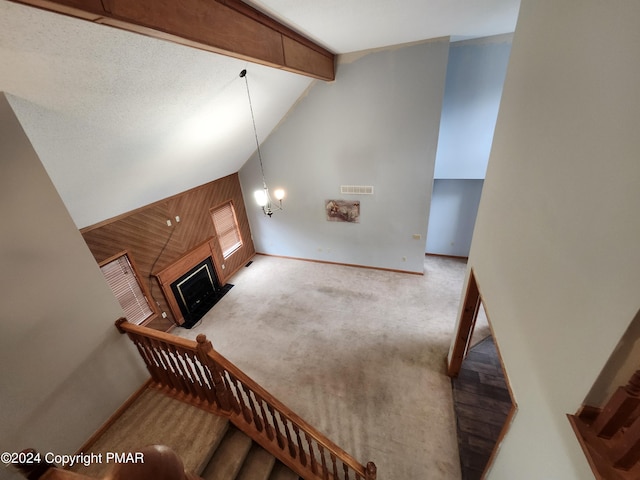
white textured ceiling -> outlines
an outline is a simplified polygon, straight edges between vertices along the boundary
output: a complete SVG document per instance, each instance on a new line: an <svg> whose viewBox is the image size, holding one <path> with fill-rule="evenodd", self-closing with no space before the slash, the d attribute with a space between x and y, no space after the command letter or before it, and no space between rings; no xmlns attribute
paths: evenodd
<svg viewBox="0 0 640 480"><path fill-rule="evenodd" d="M447 36L459 38L485 37L514 31L520 0L248 0L247 3L288 25L331 51L341 54Z"/></svg>
<svg viewBox="0 0 640 480"><path fill-rule="evenodd" d="M17 4L0 0L0 91L6 92L25 130L78 227L84 227L204 183L238 171L255 149L244 81L237 74L247 67L259 138L263 140L313 81L306 77L166 42ZM515 27L519 0L266 0L248 2L339 54L445 36L476 37L511 32Z"/></svg>

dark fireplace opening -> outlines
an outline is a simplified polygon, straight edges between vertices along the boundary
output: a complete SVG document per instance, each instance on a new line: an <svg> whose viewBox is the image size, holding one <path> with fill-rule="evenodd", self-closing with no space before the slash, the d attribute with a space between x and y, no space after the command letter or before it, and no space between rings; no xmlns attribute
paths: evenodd
<svg viewBox="0 0 640 480"><path fill-rule="evenodd" d="M209 257L194 267L171 284L171 288L184 319L183 327L188 328L192 328L224 295L233 286L229 284L221 287L214 270L211 257Z"/></svg>

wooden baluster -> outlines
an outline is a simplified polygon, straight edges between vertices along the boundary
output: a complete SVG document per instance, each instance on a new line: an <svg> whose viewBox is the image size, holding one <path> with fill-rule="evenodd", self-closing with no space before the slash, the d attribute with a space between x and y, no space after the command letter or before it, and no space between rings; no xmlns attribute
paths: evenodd
<svg viewBox="0 0 640 480"><path fill-rule="evenodd" d="M143 339L138 339L138 344L140 348L144 351L149 360L149 364L151 365L155 372L158 379L157 383L162 386L166 388L168 379L167 381L166 375L162 367L158 362L153 354L153 350L149 344Z"/></svg>
<svg viewBox="0 0 640 480"><path fill-rule="evenodd" d="M157 366L145 343L145 339L136 335L132 334L128 334L130 338L138 348L138 349L146 363L154 367L158 367Z"/></svg>
<svg viewBox="0 0 640 480"><path fill-rule="evenodd" d="M305 432L305 436L308 446L308 450L310 458L311 469L313 473L317 475L318 473L318 465L315 457L315 453L313 449L311 439L309 435Z"/></svg>
<svg viewBox="0 0 640 480"><path fill-rule="evenodd" d="M254 394L258 403L263 421L266 434L269 440L272 441L275 437L273 429L269 421L264 408L264 401L259 395L254 392Z"/></svg>
<svg viewBox="0 0 640 480"><path fill-rule="evenodd" d="M289 449L289 452L292 458L296 458L296 450L290 432L289 426L289 422L287 418L283 416L282 412L279 412L280 418L283 424L284 429L287 440L287 444Z"/></svg>
<svg viewBox="0 0 640 480"><path fill-rule="evenodd" d="M222 378L225 386L230 393L230 399L232 403L233 408L236 413L239 414L243 412L242 408L239 393L237 399L232 386L232 374L222 367L219 368L222 373Z"/></svg>
<svg viewBox="0 0 640 480"><path fill-rule="evenodd" d="M212 405L216 405L217 401L214 384L207 375L208 371L199 361L196 354L193 352L188 352L188 358L190 367L198 379L201 390L201 394L206 402Z"/></svg>
<svg viewBox="0 0 640 480"><path fill-rule="evenodd" d="M344 480L349 480L349 468L347 464L343 462L342 464L344 473Z"/></svg>
<svg viewBox="0 0 640 480"><path fill-rule="evenodd" d="M259 432L263 432L263 426L251 394L251 390L243 383L241 383L243 391L244 391L248 399L249 405L252 413L254 424L256 428Z"/></svg>
<svg viewBox="0 0 640 480"><path fill-rule="evenodd" d="M211 397L207 394L209 389L205 387L205 384L201 376L200 372L195 369L193 363L192 352L186 350L182 352L182 358L185 368L188 372L189 376L192 380L192 383L196 396L203 402L211 403Z"/></svg>
<svg viewBox="0 0 640 480"><path fill-rule="evenodd" d="M192 389L194 396L202 402L209 402L209 398L206 393L206 390L203 385L201 379L197 374L193 367L191 356L192 352L187 350L180 350L180 358L183 364L183 367L191 383Z"/></svg>
<svg viewBox="0 0 640 480"><path fill-rule="evenodd" d="M218 365L218 369L220 372L225 387L229 393L229 400L231 403L234 412L238 413L242 412L242 409L239 395L236 399L236 395L233 390L232 383L232 379L233 375L225 368L221 365Z"/></svg>
<svg viewBox="0 0 640 480"><path fill-rule="evenodd" d="M610 438L621 428L627 423L629 417L640 403L640 369L633 374L628 384L624 387L619 387L607 403L602 411L593 423L592 427L598 436L605 438Z"/></svg>
<svg viewBox="0 0 640 480"><path fill-rule="evenodd" d="M188 373L182 359L181 352L175 345L164 343L165 350L172 363L173 368L178 378L180 379L184 389L184 393L191 396L193 399L198 398L197 391L194 386L193 380Z"/></svg>
<svg viewBox="0 0 640 480"><path fill-rule="evenodd" d="M147 369L151 376L153 381L157 384L161 384L161 378L158 372L157 366L155 364L149 357L144 347L141 343L138 338L135 338L131 335L130 338L133 342L146 365Z"/></svg>
<svg viewBox="0 0 640 480"><path fill-rule="evenodd" d="M298 428L297 424L293 423L292 427L296 436L298 448L300 463L304 466L306 467L307 463L306 453L305 453L300 435L299 426Z"/></svg>
<svg viewBox="0 0 640 480"><path fill-rule="evenodd" d="M146 343L150 352L159 368L162 373L165 380L165 386L171 390L178 390L178 386L175 381L171 372L166 362L166 360L157 348L154 341L151 339L147 339Z"/></svg>
<svg viewBox="0 0 640 480"><path fill-rule="evenodd" d="M267 407L272 417L274 426L276 431L276 436L277 442L279 447L284 450L285 446L284 438L280 430L279 424L273 408L270 404L267 404Z"/></svg>
<svg viewBox="0 0 640 480"><path fill-rule="evenodd" d="M376 480L377 478L377 469L376 465L372 462L368 462L365 469L365 480Z"/></svg>
<svg viewBox="0 0 640 480"><path fill-rule="evenodd" d="M224 368L220 367L220 371L222 375L222 380L229 393L229 398L232 403L233 407L233 411L240 415L240 413L244 414L242 399L238 386L234 383L234 379L233 375Z"/></svg>
<svg viewBox="0 0 640 480"><path fill-rule="evenodd" d="M199 378L204 388L208 390L215 391L215 385L212 378L209 374L210 373L208 367L201 362L198 356L197 352L192 352L190 357L192 366Z"/></svg>
<svg viewBox="0 0 640 480"><path fill-rule="evenodd" d="M224 400L221 396L222 392L226 393L227 400L231 403L231 407L235 412L240 410L234 405L236 403L231 390L223 379L222 374L219 370L211 368L207 365L199 365L202 370L202 374L206 379L207 386L214 395L216 404L222 411L228 411L223 408ZM217 380L213 380L215 376Z"/></svg>
<svg viewBox="0 0 640 480"><path fill-rule="evenodd" d="M333 478L337 480L338 478L338 472L337 468L336 457L334 453L332 452L330 452L330 457L332 464L333 474Z"/></svg>
<svg viewBox="0 0 640 480"><path fill-rule="evenodd" d="M167 372L165 367L151 343L150 339L144 337L140 337L141 343L145 348L150 357L152 358L157 370L158 374L161 379L160 384L164 387L170 390L174 388L173 383L170 378Z"/></svg>
<svg viewBox="0 0 640 480"><path fill-rule="evenodd" d="M163 342L156 340L151 341L159 355L163 360L166 369L171 379L176 390L183 393L188 393L188 388L183 378L181 377L178 369L167 345Z"/></svg>
<svg viewBox="0 0 640 480"><path fill-rule="evenodd" d="M238 385L238 380L229 372L227 372L229 378L235 390L236 394L236 398L240 405L241 411L246 422L251 424L252 420L251 410L247 407L242 391Z"/></svg>
<svg viewBox="0 0 640 480"><path fill-rule="evenodd" d="M196 349L198 358L210 375L210 379L213 384L217 401L220 408L224 411L231 411L233 403L231 399L232 395L231 389L225 381L219 367L216 362L209 358L209 353L213 351L212 343L207 340L205 335L199 334L196 338L197 345Z"/></svg>
<svg viewBox="0 0 640 480"><path fill-rule="evenodd" d="M189 369L188 362L186 359L186 351L180 347L174 346L173 350L178 364L181 372L187 383L192 396L196 398L200 399L197 379L193 374L193 372Z"/></svg>
<svg viewBox="0 0 640 480"><path fill-rule="evenodd" d="M322 476L323 480L328 480L328 474L329 476L328 469L326 463L325 457L324 450L323 446L319 443L318 442L318 447L320 456L321 458Z"/></svg>

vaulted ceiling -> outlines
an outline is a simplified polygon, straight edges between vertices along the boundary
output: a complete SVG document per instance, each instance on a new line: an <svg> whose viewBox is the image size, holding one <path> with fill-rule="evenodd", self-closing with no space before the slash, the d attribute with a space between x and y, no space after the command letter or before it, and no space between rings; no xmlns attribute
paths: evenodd
<svg viewBox="0 0 640 480"><path fill-rule="evenodd" d="M154 33L141 34L8 1L0 0L0 91L7 93L20 121L78 227L84 227L237 171L256 149L245 85L238 72L246 68L260 141L264 140L315 80L305 75L254 63L251 55L230 52L229 56L153 37ZM495 35L514 31L520 0L348 0L254 0L246 3L337 56L337 72L341 54L448 36L454 39Z"/></svg>

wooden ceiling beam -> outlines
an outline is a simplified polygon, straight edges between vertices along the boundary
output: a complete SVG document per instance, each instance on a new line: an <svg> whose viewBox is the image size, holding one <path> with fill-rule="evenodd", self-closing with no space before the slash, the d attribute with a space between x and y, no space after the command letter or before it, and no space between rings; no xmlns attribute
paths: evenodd
<svg viewBox="0 0 640 480"><path fill-rule="evenodd" d="M282 24L238 0L15 0L11 1L119 28L152 37L224 55L249 61L328 81L335 80L335 55Z"/></svg>

